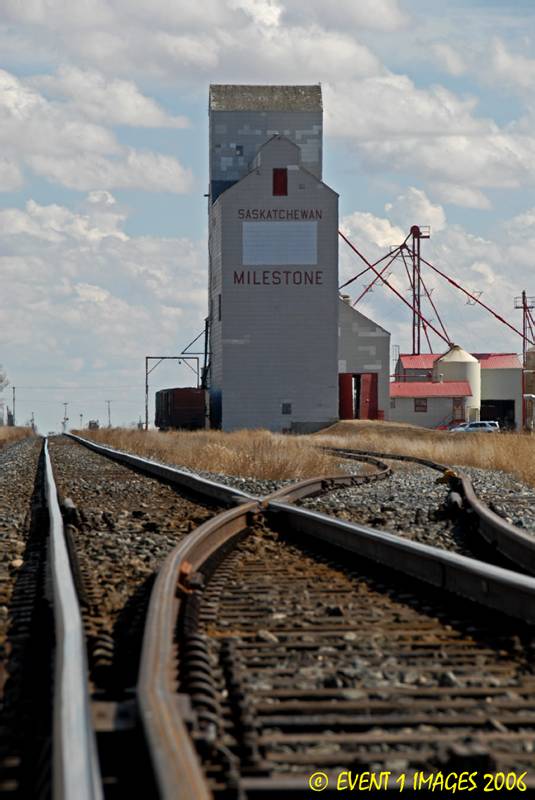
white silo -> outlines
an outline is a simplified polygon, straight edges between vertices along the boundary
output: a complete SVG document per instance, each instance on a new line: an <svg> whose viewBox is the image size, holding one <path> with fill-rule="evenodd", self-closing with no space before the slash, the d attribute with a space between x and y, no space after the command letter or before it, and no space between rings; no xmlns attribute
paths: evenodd
<svg viewBox="0 0 535 800"><path fill-rule="evenodd" d="M433 372L433 380L454 381L468 381L472 394L466 400L466 419L471 421L480 419L481 397L481 370L480 361L457 345L452 345L450 349L435 362Z"/></svg>

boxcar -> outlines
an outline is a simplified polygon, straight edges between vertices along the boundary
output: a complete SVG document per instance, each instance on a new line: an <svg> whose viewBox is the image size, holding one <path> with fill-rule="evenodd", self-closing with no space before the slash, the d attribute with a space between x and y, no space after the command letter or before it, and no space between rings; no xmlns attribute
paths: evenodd
<svg viewBox="0 0 535 800"><path fill-rule="evenodd" d="M176 429L203 429L206 425L206 393L204 389L196 388L170 388L156 392L155 426L161 430Z"/></svg>

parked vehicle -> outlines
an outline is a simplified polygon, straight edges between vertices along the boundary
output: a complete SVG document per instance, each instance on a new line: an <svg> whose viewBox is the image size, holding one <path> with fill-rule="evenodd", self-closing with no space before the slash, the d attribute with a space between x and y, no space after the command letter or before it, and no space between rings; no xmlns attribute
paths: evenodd
<svg viewBox="0 0 535 800"><path fill-rule="evenodd" d="M473 422L463 423L451 429L451 433L468 433L472 432L477 433L490 433L499 432L500 429L498 421L471 421Z"/></svg>

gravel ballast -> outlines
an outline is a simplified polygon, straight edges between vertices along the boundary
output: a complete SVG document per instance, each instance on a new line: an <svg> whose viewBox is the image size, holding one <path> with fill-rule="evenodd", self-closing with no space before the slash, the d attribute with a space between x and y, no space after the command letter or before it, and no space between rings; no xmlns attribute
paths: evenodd
<svg viewBox="0 0 535 800"><path fill-rule="evenodd" d="M470 555L470 550L464 542L464 537L455 522L443 513L443 508L449 489L447 484L436 482L440 475L437 471L418 465L401 464L394 461L391 465L394 473L388 479L359 486L340 489L319 497L302 499L298 504L305 508L332 515L344 520L384 530L426 544Z"/></svg>
<svg viewBox="0 0 535 800"><path fill-rule="evenodd" d="M54 474L65 516L67 534L71 539L80 567L84 624L89 645L92 679L98 685L135 681L143 621L153 577L164 559L183 537L217 513L220 509L202 505L185 497L167 485L108 459L65 437L54 437L49 444Z"/></svg>
<svg viewBox="0 0 535 800"><path fill-rule="evenodd" d="M300 501L300 505L309 509L333 515L345 520L366 525L404 536L415 541L473 556L473 551L460 525L445 512L444 505L449 489L447 484L436 482L441 473L426 467L392 460L391 465L395 473L388 480L337 490L323 496ZM496 470L488 470L466 467L453 467L454 471L465 473L472 482L477 495L498 515L527 532L535 533L535 491L509 474Z"/></svg>
<svg viewBox="0 0 535 800"><path fill-rule="evenodd" d="M461 467L457 468L469 477L479 498L484 502L497 514L514 525L524 530L535 535L535 489L523 483L511 475L502 471L467 467Z"/></svg>
<svg viewBox="0 0 535 800"><path fill-rule="evenodd" d="M18 786L24 749L29 747L29 730L35 734L36 726L32 716L32 700L24 695L28 688L24 665L31 657L36 621L36 608L45 553L44 536L32 528L32 509L37 469L42 442L40 438L30 437L0 448L0 704L2 723L0 727L0 772L8 785Z"/></svg>

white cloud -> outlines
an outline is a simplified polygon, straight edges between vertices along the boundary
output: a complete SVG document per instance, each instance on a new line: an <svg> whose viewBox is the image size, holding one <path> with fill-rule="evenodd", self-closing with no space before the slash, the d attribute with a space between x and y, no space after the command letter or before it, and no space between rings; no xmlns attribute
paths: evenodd
<svg viewBox="0 0 535 800"><path fill-rule="evenodd" d="M386 31L397 31L404 28L408 23L408 18L400 6L398 0L348 0L339 0L335 3L326 3L321 0L310 0L305 4L297 0L286 0L283 21L300 26L312 22L328 29L334 28L345 31L352 29L356 30L367 29Z"/></svg>
<svg viewBox="0 0 535 800"><path fill-rule="evenodd" d="M404 237L413 225L424 226L430 226L433 233L443 230L446 224L446 218L444 210L441 206L432 204L423 190L410 186L405 193L397 197L393 203L386 203L385 209L390 217L401 226L405 232Z"/></svg>
<svg viewBox="0 0 535 800"><path fill-rule="evenodd" d="M407 76L387 74L342 84L328 85L325 94L327 131L332 135L346 139L356 150L364 164L376 170L385 169L412 174L435 183L466 187L471 190L494 187L501 188L517 188L535 185L535 137L531 130L517 131L512 127L503 130L492 120L475 116L476 100L472 98L461 98L443 87L438 86L423 90L417 88ZM471 203L484 204L481 195L472 194Z"/></svg>
<svg viewBox="0 0 535 800"><path fill-rule="evenodd" d="M520 293L525 284L526 268L531 268L535 243L535 211L531 209L515 217L505 225L497 227L492 238L477 236L456 225L449 225L442 209L430 203L423 192L413 189L387 204L388 219L370 214L354 213L343 219L343 226L350 239L368 260L374 261L388 252L389 246L403 240L407 231L394 225L401 215L408 219L406 205L429 210L436 220L430 238L422 243L422 256L471 292L481 292L481 300L518 328L521 322L512 310L512 298ZM467 304L467 297L424 264L422 275L451 337L465 347L474 350L521 351L521 339L479 306ZM410 339L410 310L384 286L378 282L358 308L393 332L393 341L406 347ZM349 279L365 268L364 264L341 243L341 282ZM409 298L409 286L402 261L398 259L388 270L389 282L398 288L405 298ZM375 276L370 270L344 290L356 298ZM438 327L436 314L425 299L423 313L432 324ZM440 346L435 338L435 348Z"/></svg>
<svg viewBox="0 0 535 800"><path fill-rule="evenodd" d="M78 117L74 110L64 105L51 102L38 93L26 82L4 71L0 71L0 141L6 161L6 180L8 188L18 188L20 184L20 164L26 164L37 174L67 187L81 190L106 189L117 187L138 187L149 191L188 192L192 185L191 171L185 168L173 157L121 146L109 129Z"/></svg>
<svg viewBox="0 0 535 800"><path fill-rule="evenodd" d="M360 81L340 82L325 87L325 102L327 131L335 136L342 136L365 144L371 142L375 144L386 137L387 142L402 142L410 137L424 140L433 137L481 135L490 130L498 130L489 122L472 117L477 101L473 98L462 99L443 87L437 86L430 89L418 89L407 76L392 74L383 69L383 73Z"/></svg>
<svg viewBox="0 0 535 800"><path fill-rule="evenodd" d="M463 57L452 46L444 42L439 42L432 45L431 51L437 63L451 75L455 77L461 76L466 71L466 67Z"/></svg>
<svg viewBox="0 0 535 800"><path fill-rule="evenodd" d="M2 7L2 13L8 20L50 27L93 27L97 25L105 25L115 23L115 17L110 3L105 0L77 0L76 4L67 0L26 0L22 3L18 0L4 0Z"/></svg>
<svg viewBox="0 0 535 800"><path fill-rule="evenodd" d="M509 220L507 224L507 229L512 233L524 232L531 228L535 228L535 208L531 208Z"/></svg>
<svg viewBox="0 0 535 800"><path fill-rule="evenodd" d="M235 10L241 10L247 14L255 23L268 26L278 26L282 11L282 7L272 0L229 0L228 4L230 9Z"/></svg>
<svg viewBox="0 0 535 800"><path fill-rule="evenodd" d="M37 173L52 181L74 189L84 191L96 186L103 186L121 188L141 188L147 191L163 191L181 193L189 191L192 187L192 177L191 170L183 168L175 158L154 153L126 149L126 157L115 160L96 155L64 157L37 155L29 158L28 163Z"/></svg>
<svg viewBox="0 0 535 800"><path fill-rule="evenodd" d="M29 201L25 210L10 208L0 211L0 269L3 276L3 290L0 294L0 315L3 321L2 347L6 364L17 366L12 370L17 383L75 385L78 378L81 384L132 385L140 390L101 394L116 399L124 420L130 400L137 401L136 414L143 408L143 362L148 353L172 354L193 339L203 327L206 313L206 270L205 245L188 239L165 239L126 236L117 204L102 196L99 203L88 201L86 210L77 212L57 204L45 206ZM101 411L91 411L90 401L96 393L60 393L55 399L73 402L79 398L85 405L76 410L91 416L103 416ZM32 396L38 418L42 419L54 394L21 391L20 403ZM191 385L189 375L180 376L175 366L173 381ZM19 380L24 371L31 372L31 379Z"/></svg>
<svg viewBox="0 0 535 800"><path fill-rule="evenodd" d="M116 201L112 194L104 190L95 190L88 193L87 199L89 203L96 204L100 204L105 206L114 205Z"/></svg>
<svg viewBox="0 0 535 800"><path fill-rule="evenodd" d="M509 52L504 42L500 38L495 38L492 44L491 55L491 75L494 80L497 79L520 90L532 92L535 88L535 59L518 54Z"/></svg>
<svg viewBox="0 0 535 800"><path fill-rule="evenodd" d="M0 211L0 226L4 237L20 235L24 235L51 242L62 242L68 239L90 242L97 242L105 237L110 236L125 240L129 239L121 229L121 226L125 219L125 215L119 212L108 210L104 213L93 207L90 214L77 214L64 207L55 204L44 206L37 204L34 200L29 200L24 211L13 208Z"/></svg>
<svg viewBox="0 0 535 800"><path fill-rule="evenodd" d="M110 292L101 287L84 283L73 286L74 290L80 299L83 301L98 303L102 303L110 299Z"/></svg>
<svg viewBox="0 0 535 800"><path fill-rule="evenodd" d="M130 115L132 103L124 110L126 85L134 77L144 82L155 77L173 85L203 86L217 74L219 81L243 82L243 71L246 64L248 82L305 82L334 79L341 74L352 77L378 72L380 62L358 38L361 29L396 30L407 22L397 0L359 0L358 4L349 1L329 6L314 0L305 9L295 0L211 0L202 4L189 0L172 5L166 0L111 0L96 7L93 25L86 7L71 6L62 0L50 0L45 4L31 1L30 8L20 9L17 0L9 0L3 14L11 22L22 26L31 23L42 47L48 42L50 60L55 64L58 50L75 63L84 63L85 69L74 68L74 74L60 80L58 86L68 93L75 92L80 103L85 102L79 96L79 84L89 80L89 93L107 99L114 94L114 84L104 89L93 76L95 72L113 76L112 84L119 82L122 98L116 113ZM99 120L99 112L89 98L84 106Z"/></svg>
<svg viewBox="0 0 535 800"><path fill-rule="evenodd" d="M399 245L403 242L408 232L392 224L389 220L378 217L368 212L355 212L343 218L341 228L343 233L350 238L356 236L374 245L379 248L387 249L391 246Z"/></svg>
<svg viewBox="0 0 535 800"><path fill-rule="evenodd" d="M443 202L467 208L483 209L487 209L491 208L491 203L484 193L479 190L460 184L442 183L438 182L431 185L434 192Z"/></svg>
<svg viewBox="0 0 535 800"><path fill-rule="evenodd" d="M13 191L20 188L23 184L23 177L20 168L17 164L5 158L0 157L0 191Z"/></svg>
<svg viewBox="0 0 535 800"><path fill-rule="evenodd" d="M91 120L111 125L116 124L151 128L160 127L182 128L188 126L188 119L183 116L174 117L168 114L153 100L143 95L133 82L116 78L108 79L98 71L62 65L55 76L46 75L35 77L31 83L51 94L67 98L75 111Z"/></svg>

